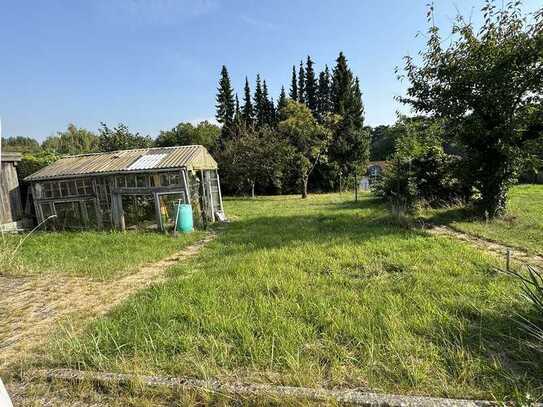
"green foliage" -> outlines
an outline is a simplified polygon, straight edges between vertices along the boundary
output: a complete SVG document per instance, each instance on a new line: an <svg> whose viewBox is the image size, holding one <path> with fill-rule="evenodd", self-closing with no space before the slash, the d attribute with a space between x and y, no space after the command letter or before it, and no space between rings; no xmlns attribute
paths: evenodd
<svg viewBox="0 0 543 407"><path fill-rule="evenodd" d="M178 146L185 145L202 145L212 152L217 151L221 130L219 127L206 121L203 121L194 126L190 123L180 123L171 130L161 131L155 142L156 145L160 147Z"/></svg>
<svg viewBox="0 0 543 407"><path fill-rule="evenodd" d="M344 55L340 53L333 74L331 88L331 101L333 112L341 117L341 121L337 127L329 151L329 161L333 162L342 174L349 175L361 171L361 167L369 159L369 133L363 128L363 108L358 78L354 78Z"/></svg>
<svg viewBox="0 0 543 407"><path fill-rule="evenodd" d="M255 197L255 188L271 185L275 190L281 190L283 175L290 160L291 148L284 140L277 139L270 127L263 127L257 130L251 127L242 126L238 131L235 137L227 142L218 157L221 170L221 178L227 187L226 192L237 193L245 193L250 190L252 196Z"/></svg>
<svg viewBox="0 0 543 407"><path fill-rule="evenodd" d="M295 101L298 100L298 86L296 72L296 68L293 64L292 71L291 84L289 94L290 99Z"/></svg>
<svg viewBox="0 0 543 407"><path fill-rule="evenodd" d="M297 99L299 103L305 103L306 99L305 84L305 73L303 63L304 62L300 61L298 73L298 82L297 93L298 99Z"/></svg>
<svg viewBox="0 0 543 407"><path fill-rule="evenodd" d="M307 106L297 102L289 100L282 113L285 119L279 123L278 128L293 148L296 163L303 188L302 193L303 198L307 197L307 189L309 177L319 159L325 152L331 137L331 133L330 129L318 123Z"/></svg>
<svg viewBox="0 0 543 407"><path fill-rule="evenodd" d="M233 91L227 68L223 64L221 72L221 75L217 91L216 102L217 100L216 109L217 110L216 117L217 121L223 125L223 137L227 138L226 134L229 130L233 123L233 119L235 107Z"/></svg>
<svg viewBox="0 0 543 407"><path fill-rule="evenodd" d="M524 298L531 306L534 315L521 316L518 321L522 328L526 331L530 338L528 343L538 352L543 353L543 273L532 266L528 265L526 277L523 273L513 270L505 270L503 271L513 276L521 285L522 294Z"/></svg>
<svg viewBox="0 0 543 407"><path fill-rule="evenodd" d="M20 137L14 137L2 138L2 150L8 152L30 153L31 154L37 153L41 151L40 145L35 139L28 137L18 136Z"/></svg>
<svg viewBox="0 0 543 407"><path fill-rule="evenodd" d="M252 98L249 83L247 77L245 78L244 95L244 102L242 110L242 116L246 126L250 126L253 124L254 116L254 109L252 103Z"/></svg>
<svg viewBox="0 0 543 407"><path fill-rule="evenodd" d="M412 211L419 203L428 204L432 206L441 206L456 203L464 199L464 188L459 179L459 157L448 154L443 149L444 139L443 127L442 122L421 117L409 118L403 117L393 126L394 148L394 153L383 175L379 177L373 187L376 194L390 203L395 212Z"/></svg>
<svg viewBox="0 0 543 407"><path fill-rule="evenodd" d="M257 74L254 98L255 124L257 126L262 126L266 124L266 116L267 102L264 96L262 88L261 80L259 74Z"/></svg>
<svg viewBox="0 0 543 407"><path fill-rule="evenodd" d="M395 139L395 130L394 126L382 125L369 129L371 135L370 156L370 161L384 161L390 159L394 153Z"/></svg>
<svg viewBox="0 0 543 407"><path fill-rule="evenodd" d="M18 177L22 180L26 177L51 164L57 160L62 157L60 155L54 152L50 151L44 151L40 152L31 154L30 153L22 155L22 160L18 163L17 168Z"/></svg>
<svg viewBox="0 0 543 407"><path fill-rule="evenodd" d="M284 86L282 86L279 98L277 105L276 117L277 121L281 121L284 120L284 116L281 113L286 106L288 101L286 95L285 91Z"/></svg>
<svg viewBox="0 0 543 407"><path fill-rule="evenodd" d="M307 58L305 72L305 102L309 109L316 115L318 108L318 96L317 92L318 90L318 86L313 66L314 64L309 55Z"/></svg>
<svg viewBox="0 0 543 407"><path fill-rule="evenodd" d="M518 131L522 126L522 113L527 105L540 102L543 88L543 65L541 61L543 45L543 8L533 16L533 23L523 16L518 1L508 3L503 7L498 7L493 0L487 0L482 10L483 25L479 30L470 22L459 16L453 25L452 34L453 41L445 49L439 28L432 24L429 29L426 49L422 53L422 61L419 66L412 57L405 57L405 72L410 84L406 96L399 99L417 111L445 119L452 134L456 135L464 150L465 177L463 182L477 191L474 200L481 213L486 213L490 218L504 213L508 188L515 181L522 163L523 147L529 137L526 132ZM432 22L433 9L429 9L429 18Z"/></svg>
<svg viewBox="0 0 543 407"><path fill-rule="evenodd" d="M45 150L53 151L61 155L73 155L97 152L99 147L99 142L98 138L94 133L82 128L78 128L73 124L69 124L66 131L62 132L58 132L56 136L48 137L42 144L42 148Z"/></svg>
<svg viewBox="0 0 543 407"><path fill-rule="evenodd" d="M112 129L108 127L105 123L101 123L101 127L99 130L99 150L103 152L152 147L154 141L148 136L143 136L138 133L131 133L126 125L122 123Z"/></svg>
<svg viewBox="0 0 543 407"><path fill-rule="evenodd" d="M320 122L322 122L328 113L332 111L331 90L331 79L329 71L327 64L324 69L319 75L318 85L317 104L317 116Z"/></svg>
<svg viewBox="0 0 543 407"><path fill-rule="evenodd" d="M321 190L331 190L340 171L346 179L351 174L363 173L363 163L368 160L369 148L369 132L363 127L363 112L362 97L358 80L349 69L345 57L340 53L339 66L334 71L334 81L327 66L317 75L312 58L308 56L306 62L300 61L299 68L293 65L289 99L304 104L308 107L319 124L327 127L331 116L335 117L333 140L328 151L324 149L315 163L317 168L314 186ZM223 135L225 139L218 147L217 152L221 152L225 147L225 141L237 137L247 129L254 128L258 134L265 126L271 130L270 137L279 141L279 123L287 120L286 115L288 99L283 86L276 105L270 95L267 82L257 74L254 93L252 96L247 77L245 81L243 103L240 108L237 99L233 99L233 124L227 127L223 126ZM300 168L306 168L305 164L297 164L288 171L288 175L269 183L264 191L268 193L278 193L277 185L281 185L282 191L292 191L300 186ZM218 100L229 99L226 95L233 94L230 87L230 79L226 80L228 74L224 68L219 86ZM230 177L223 179L225 190L234 191L239 189L239 184L228 185ZM217 103L217 117L222 116L228 103ZM333 93L333 85L342 92ZM342 120L338 122L338 114L342 116ZM221 167L229 164L223 161ZM313 172L313 163L310 167Z"/></svg>

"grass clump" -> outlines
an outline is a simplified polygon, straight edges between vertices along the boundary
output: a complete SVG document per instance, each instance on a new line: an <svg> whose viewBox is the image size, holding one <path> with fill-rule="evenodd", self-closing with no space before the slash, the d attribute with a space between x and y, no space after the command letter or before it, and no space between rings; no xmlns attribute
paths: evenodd
<svg viewBox="0 0 543 407"><path fill-rule="evenodd" d="M511 320L512 314L525 312L527 306L518 296L519 288L506 276L492 271L497 264L494 258L460 242L395 225L381 204L366 195L358 204L348 201L348 197L331 194L301 200L295 197L265 197L254 200L230 199L225 202L227 213L236 219L193 260L170 269L171 280L139 293L107 316L91 324L82 335L66 336L54 342L50 365L154 374L181 375L293 385L367 388L379 391L458 397L505 397L516 392L542 394L543 360L521 341L524 334Z"/></svg>

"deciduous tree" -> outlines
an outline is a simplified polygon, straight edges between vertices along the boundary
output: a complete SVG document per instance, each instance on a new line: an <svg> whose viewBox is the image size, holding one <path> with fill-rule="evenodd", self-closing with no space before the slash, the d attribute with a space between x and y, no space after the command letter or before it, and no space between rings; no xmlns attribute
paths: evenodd
<svg viewBox="0 0 543 407"><path fill-rule="evenodd" d="M475 197L475 202L480 211L490 217L504 214L508 188L515 180L520 166L523 148L530 135L518 130L522 126L521 113L526 106L541 100L543 88L543 8L533 16L532 23L522 14L519 1L511 2L499 8L494 1L488 0L482 10L483 26L479 29L459 15L452 27L452 41L445 47L440 30L432 23L433 7L429 12L428 40L420 63L410 57L405 57L405 76L409 82L406 96L399 99L418 112L445 119L449 128L458 138L464 149L464 160L467 170L464 182L479 192L479 198Z"/></svg>
<svg viewBox="0 0 543 407"><path fill-rule="evenodd" d="M315 166L323 154L325 154L332 133L330 129L318 123L307 106L301 103L295 101L289 100L282 113L286 118L278 124L279 129L294 150L294 157L300 179L300 183L302 187L302 198L306 198L308 193L308 184L309 178Z"/></svg>

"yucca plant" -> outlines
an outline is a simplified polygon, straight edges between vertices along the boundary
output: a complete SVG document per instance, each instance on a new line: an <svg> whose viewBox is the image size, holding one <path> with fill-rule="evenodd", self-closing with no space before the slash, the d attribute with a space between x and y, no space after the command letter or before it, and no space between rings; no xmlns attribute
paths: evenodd
<svg viewBox="0 0 543 407"><path fill-rule="evenodd" d="M530 336L534 341L529 344L539 351L543 352L543 272L528 264L527 269L527 275L511 270L504 270L504 272L516 278L522 285L522 295L533 307L537 316L531 320L523 316L520 316L519 324Z"/></svg>

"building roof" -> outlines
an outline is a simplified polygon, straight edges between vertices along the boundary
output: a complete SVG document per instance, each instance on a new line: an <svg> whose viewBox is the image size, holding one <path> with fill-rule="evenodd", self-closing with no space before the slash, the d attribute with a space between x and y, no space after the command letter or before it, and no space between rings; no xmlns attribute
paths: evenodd
<svg viewBox="0 0 543 407"><path fill-rule="evenodd" d="M0 156L1 158L1 162L16 162L21 161L22 157L22 154L17 152L1 152Z"/></svg>
<svg viewBox="0 0 543 407"><path fill-rule="evenodd" d="M64 157L24 179L26 181L35 181L47 179L54 179L125 172L138 172L152 170L159 170L185 168L192 170L201 170L217 169L217 164L206 148L200 145L183 146L126 150L102 153L77 155Z"/></svg>

